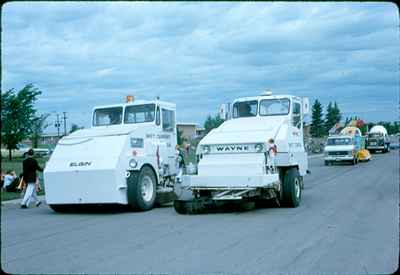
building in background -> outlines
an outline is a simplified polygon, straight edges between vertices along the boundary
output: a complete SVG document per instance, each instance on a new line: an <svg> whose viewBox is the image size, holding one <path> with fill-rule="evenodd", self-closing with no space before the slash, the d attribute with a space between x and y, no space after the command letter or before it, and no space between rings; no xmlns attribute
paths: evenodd
<svg viewBox="0 0 400 275"><path fill-rule="evenodd" d="M197 127L198 129L198 124L196 123L177 123L176 126L177 126L177 130L181 132L182 133L181 137L187 141L190 141L196 138L197 137L196 132Z"/></svg>
<svg viewBox="0 0 400 275"><path fill-rule="evenodd" d="M56 132L55 134L50 133L46 133L48 134L44 134L40 137L39 144L46 145L56 145L58 141L62 136L58 136Z"/></svg>

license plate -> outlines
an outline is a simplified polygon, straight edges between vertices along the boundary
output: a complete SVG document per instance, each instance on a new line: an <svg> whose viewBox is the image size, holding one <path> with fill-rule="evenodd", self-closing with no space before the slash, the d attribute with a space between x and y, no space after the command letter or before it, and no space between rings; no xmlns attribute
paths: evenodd
<svg viewBox="0 0 400 275"><path fill-rule="evenodd" d="M371 145L376 145L376 142L371 142Z"/></svg>

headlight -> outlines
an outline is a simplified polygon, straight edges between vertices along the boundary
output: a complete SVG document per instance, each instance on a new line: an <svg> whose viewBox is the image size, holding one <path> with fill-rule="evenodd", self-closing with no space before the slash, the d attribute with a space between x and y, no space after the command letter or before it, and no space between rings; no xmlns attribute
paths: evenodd
<svg viewBox="0 0 400 275"><path fill-rule="evenodd" d="M138 164L136 160L135 159L131 159L129 162L129 166L132 168L136 168Z"/></svg>
<svg viewBox="0 0 400 275"><path fill-rule="evenodd" d="M202 145L202 151L205 155L206 154L210 153L210 146L208 145Z"/></svg>
<svg viewBox="0 0 400 275"><path fill-rule="evenodd" d="M256 144L255 146L255 150L258 152L262 152L264 147L263 144Z"/></svg>
<svg viewBox="0 0 400 275"><path fill-rule="evenodd" d="M143 143L144 145L143 138L132 138L130 139L131 147L134 148L143 148Z"/></svg>

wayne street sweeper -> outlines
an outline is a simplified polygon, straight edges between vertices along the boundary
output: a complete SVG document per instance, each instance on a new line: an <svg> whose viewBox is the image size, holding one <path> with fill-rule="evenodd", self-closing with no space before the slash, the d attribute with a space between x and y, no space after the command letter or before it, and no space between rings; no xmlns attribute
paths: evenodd
<svg viewBox="0 0 400 275"><path fill-rule="evenodd" d="M179 213L196 213L209 206L213 207L221 202L233 201L254 203L255 200L276 199L280 204L291 207L297 207L301 200L301 194L303 187L303 177L308 171L308 162L303 140L303 118L309 111L309 99L290 95L274 95L269 90L258 96L239 98L233 101L232 108L221 108L222 117L229 118L221 125L207 134L199 143L196 153L199 158L197 175L183 175L181 184L176 185L176 192L179 197L174 202L174 208Z"/></svg>

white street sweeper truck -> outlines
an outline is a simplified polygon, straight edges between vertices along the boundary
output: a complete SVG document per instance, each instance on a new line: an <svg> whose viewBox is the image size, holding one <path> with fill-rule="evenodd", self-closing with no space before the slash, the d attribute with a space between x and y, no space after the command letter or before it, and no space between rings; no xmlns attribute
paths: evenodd
<svg viewBox="0 0 400 275"><path fill-rule="evenodd" d="M228 109L228 119L221 125L207 134L200 142L197 148L198 164L198 175L186 175L182 177L182 184L177 184L175 190L178 197L174 202L174 207L177 212L183 214L197 213L208 207L218 206L220 202L236 201L252 203L257 200L271 199L275 198L282 206L297 207L300 203L303 186L303 177L308 171L308 162L303 140L303 118L309 111L309 102L307 98L302 98L290 95L272 95L272 92L268 91L259 96L240 98L233 101L232 108L221 108L223 114Z"/></svg>
<svg viewBox="0 0 400 275"><path fill-rule="evenodd" d="M95 107L93 111L93 119L91 128L80 130L62 138L58 143L48 162L44 171L44 180L46 201L54 211L64 211L72 205L93 204L122 204L129 205L138 210L150 210L159 197L166 194L173 194L173 187L177 171L175 147L176 145L175 104L157 100L152 101L134 100L133 96L128 96L126 103L106 106Z"/></svg>

